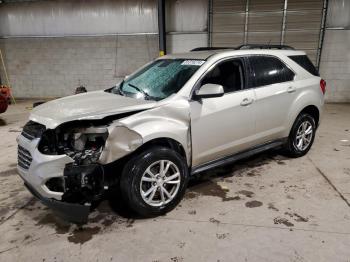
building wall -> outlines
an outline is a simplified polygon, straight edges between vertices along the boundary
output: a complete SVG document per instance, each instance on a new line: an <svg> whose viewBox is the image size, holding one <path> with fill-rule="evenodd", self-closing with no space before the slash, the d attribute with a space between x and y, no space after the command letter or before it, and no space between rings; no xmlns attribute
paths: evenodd
<svg viewBox="0 0 350 262"><path fill-rule="evenodd" d="M88 90L96 90L109 87L120 81L122 77L129 74L142 65L158 56L158 35L143 35L139 36L70 37L48 38L19 38L1 39L0 43L15 96L24 98L33 97L53 97L70 95L80 83L86 86ZM326 101L331 102L350 102L350 30L326 30L320 68L321 75L327 82L327 87ZM172 34L167 36L169 52L182 52L198 46L205 46L207 42L207 34ZM5 82L5 76L1 68L0 75Z"/></svg>
<svg viewBox="0 0 350 262"><path fill-rule="evenodd" d="M166 1L166 19L167 41L167 49L168 53L176 53L187 52L194 48L206 46L208 45L208 0L193 0L189 1L183 0L174 0L172 1Z"/></svg>
<svg viewBox="0 0 350 262"><path fill-rule="evenodd" d="M327 86L326 101L331 102L350 102L350 30L338 30L326 29L322 53L320 68L320 73L323 78L327 81Z"/></svg>
<svg viewBox="0 0 350 262"><path fill-rule="evenodd" d="M158 56L157 13L157 0L63 0L51 2L44 1L6 4L0 4L0 47L4 54L5 62L15 96L20 98L39 97L55 97L71 95L79 84L86 86L88 90L97 90L110 87L135 70ZM168 53L188 51L195 47L207 45L207 0L169 0L167 4L167 15ZM0 67L0 75L4 83L5 78L4 71Z"/></svg>
<svg viewBox="0 0 350 262"><path fill-rule="evenodd" d="M96 90L110 87L141 66L158 56L157 19L157 11L156 0L103 0L63 0L59 1L46 1L24 2L0 4L0 46L3 52L13 92L16 97L53 97L64 96L72 94L77 86L82 84L89 90ZM0 75L4 83L4 72L0 68Z"/></svg>
<svg viewBox="0 0 350 262"><path fill-rule="evenodd" d="M58 1L59 5L54 4L46 5L46 2L35 2L7 4L0 5L0 36L7 36L11 38L0 38L0 48L2 49L15 97L53 97L71 95L79 84L86 86L88 90L96 90L110 87L142 65L158 56L158 37L156 33L156 0L143 1L139 0L128 1L124 0L118 2L107 0L101 4L99 0L84 0L72 1ZM350 41L349 14L346 10L350 3L345 0L330 0L327 27L340 30L326 29L320 67L322 77L327 80L328 86L326 98L328 102L350 102ZM208 42L207 31L208 0L169 0L167 4L167 47L169 53L184 52L199 46L206 46ZM0 66L0 75L4 83L5 77L4 73ZM124 34L135 34L130 37ZM24 38L23 33L29 34ZM139 21L143 21L141 27ZM111 36L101 36L106 34Z"/></svg>
<svg viewBox="0 0 350 262"><path fill-rule="evenodd" d="M60 0L58 1L21 1L10 3L0 4L0 36L56 36L79 35L97 35L132 33L157 33L157 0Z"/></svg>
<svg viewBox="0 0 350 262"><path fill-rule="evenodd" d="M187 52L197 47L206 47L208 43L208 34L206 33L198 33L194 34L188 33L177 33L175 34L168 34L167 37L167 49L168 53L178 53Z"/></svg>
<svg viewBox="0 0 350 262"><path fill-rule="evenodd" d="M321 75L327 82L326 102L350 102L350 0L329 0L328 4L327 21L327 28L325 32L324 40L321 58L320 71Z"/></svg>
<svg viewBox="0 0 350 262"><path fill-rule="evenodd" d="M47 38L13 38L0 40L0 48L3 50L5 62L15 97L23 98L36 97L58 97L73 94L76 87L80 84L84 85L89 90L97 90L110 87L120 81L124 76L129 74L139 67L158 56L158 40L157 35L143 35L139 36L71 37ZM4 82L4 72L0 70L3 82Z"/></svg>

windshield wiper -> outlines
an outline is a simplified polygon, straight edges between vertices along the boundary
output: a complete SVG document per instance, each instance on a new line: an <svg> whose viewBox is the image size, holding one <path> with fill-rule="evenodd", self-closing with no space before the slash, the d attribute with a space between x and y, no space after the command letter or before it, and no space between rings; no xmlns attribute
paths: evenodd
<svg viewBox="0 0 350 262"><path fill-rule="evenodd" d="M146 100L152 99L152 96L151 96L145 91L134 85L130 83L127 83L127 84L139 92L143 94Z"/></svg>

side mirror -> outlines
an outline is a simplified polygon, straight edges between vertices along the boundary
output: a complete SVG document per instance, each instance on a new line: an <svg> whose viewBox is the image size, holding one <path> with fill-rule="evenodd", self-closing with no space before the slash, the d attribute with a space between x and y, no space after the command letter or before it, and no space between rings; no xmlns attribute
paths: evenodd
<svg viewBox="0 0 350 262"><path fill-rule="evenodd" d="M224 95L224 90L222 85L212 84L206 84L202 86L197 90L195 92L195 97L200 98L207 98L220 97Z"/></svg>

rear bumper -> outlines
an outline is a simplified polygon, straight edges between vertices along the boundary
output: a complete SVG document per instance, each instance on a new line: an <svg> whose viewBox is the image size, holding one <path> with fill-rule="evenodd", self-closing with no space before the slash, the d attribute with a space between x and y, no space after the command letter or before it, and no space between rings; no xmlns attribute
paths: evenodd
<svg viewBox="0 0 350 262"><path fill-rule="evenodd" d="M53 212L63 219L70 222L79 224L83 224L87 223L90 210L90 206L88 206L77 204L58 201L54 199L47 198L43 196L39 193L29 184L28 183L24 183L24 184L29 191L46 206L53 210Z"/></svg>

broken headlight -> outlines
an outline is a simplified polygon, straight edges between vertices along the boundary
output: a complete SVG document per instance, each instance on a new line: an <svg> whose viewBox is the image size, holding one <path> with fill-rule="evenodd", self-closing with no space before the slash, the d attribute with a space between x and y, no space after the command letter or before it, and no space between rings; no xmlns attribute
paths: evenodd
<svg viewBox="0 0 350 262"><path fill-rule="evenodd" d="M77 165L88 165L97 162L101 154L108 136L108 131L107 126L68 127L64 126L53 130L47 130L42 137L39 146L39 151L45 154L65 154L72 158Z"/></svg>

